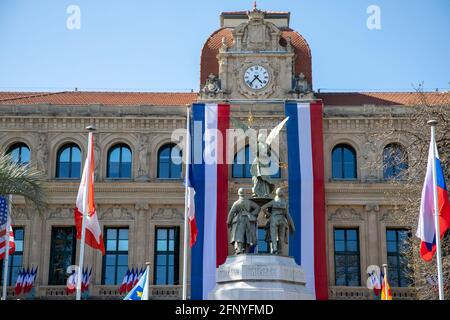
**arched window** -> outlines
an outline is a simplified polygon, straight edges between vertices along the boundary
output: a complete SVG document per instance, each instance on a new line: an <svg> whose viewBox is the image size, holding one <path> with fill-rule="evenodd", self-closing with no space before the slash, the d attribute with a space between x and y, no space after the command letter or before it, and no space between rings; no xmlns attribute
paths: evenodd
<svg viewBox="0 0 450 320"><path fill-rule="evenodd" d="M332 175L333 179L356 179L357 177L356 154L355 150L349 145L345 144L339 144L333 148L332 153Z"/></svg>
<svg viewBox="0 0 450 320"><path fill-rule="evenodd" d="M28 164L30 160L30 150L28 146L26 144L22 143L17 143L13 145L8 149L7 153L10 154L14 162L20 164Z"/></svg>
<svg viewBox="0 0 450 320"><path fill-rule="evenodd" d="M79 147L75 144L71 143L63 146L59 149L57 154L56 173L56 178L77 179L81 177L81 151Z"/></svg>
<svg viewBox="0 0 450 320"><path fill-rule="evenodd" d="M251 171L251 165L254 159L251 154L251 150L249 145L238 151L235 156L232 167L232 178L252 178ZM278 168L277 172L271 176L272 178L277 179L281 178L281 170Z"/></svg>
<svg viewBox="0 0 450 320"><path fill-rule="evenodd" d="M383 175L384 179L402 179L404 176L404 172L408 167L408 162L406 153L404 149L401 145L395 143L391 143L386 146L383 151Z"/></svg>
<svg viewBox="0 0 450 320"><path fill-rule="evenodd" d="M180 149L177 145L173 144L166 144L159 149L158 154L157 177L163 179L180 179L182 176L182 153Z"/></svg>
<svg viewBox="0 0 450 320"><path fill-rule="evenodd" d="M130 148L125 144L117 144L110 148L108 152L107 159L107 178L120 179L131 179L132 157L132 153Z"/></svg>

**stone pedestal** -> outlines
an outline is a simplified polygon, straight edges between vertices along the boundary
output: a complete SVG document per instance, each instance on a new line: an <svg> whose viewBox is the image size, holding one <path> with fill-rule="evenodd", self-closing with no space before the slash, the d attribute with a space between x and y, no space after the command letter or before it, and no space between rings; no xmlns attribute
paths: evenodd
<svg viewBox="0 0 450 320"><path fill-rule="evenodd" d="M236 256L229 256L224 264L219 267L216 272L216 286L208 295L208 300L310 300L314 298L310 291L306 288L305 274L302 267L296 264L292 257L266 254L244 254Z"/></svg>

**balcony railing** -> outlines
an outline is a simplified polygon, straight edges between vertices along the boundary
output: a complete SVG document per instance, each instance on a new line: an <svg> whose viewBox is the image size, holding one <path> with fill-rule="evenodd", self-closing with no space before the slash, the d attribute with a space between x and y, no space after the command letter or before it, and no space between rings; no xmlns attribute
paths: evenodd
<svg viewBox="0 0 450 320"><path fill-rule="evenodd" d="M373 291L367 288L363 287L356 287L334 286L329 286L329 299L334 300L369 300L374 299ZM392 288L392 292L393 300L407 300L416 299L415 288Z"/></svg>
<svg viewBox="0 0 450 320"><path fill-rule="evenodd" d="M67 294L66 290L66 286L60 285L58 286L43 285L39 286L35 286L32 293L25 295L15 296L14 287L8 287L7 292L8 299L31 299L33 295L35 299L66 300L75 298L75 294ZM182 286L172 286L150 285L149 299L154 300L181 300L182 296ZM89 299L110 300L120 300L124 298L124 295L118 293L119 285L112 286L100 285L92 285L90 288Z"/></svg>
<svg viewBox="0 0 450 320"><path fill-rule="evenodd" d="M62 300L75 299L75 294L68 295L65 286L37 286L31 294L16 296L14 291L14 287L8 287L7 291L8 299L30 299L33 294L36 299ZM375 299L372 290L363 287L329 286L329 299L334 300L368 300ZM149 295L151 300L181 300L182 296L182 285L172 286L151 285ZM98 286L91 286L90 291L89 299L108 300L120 300L125 296L118 293L118 286L96 285ZM416 299L416 292L414 288L392 288L393 300L407 300Z"/></svg>

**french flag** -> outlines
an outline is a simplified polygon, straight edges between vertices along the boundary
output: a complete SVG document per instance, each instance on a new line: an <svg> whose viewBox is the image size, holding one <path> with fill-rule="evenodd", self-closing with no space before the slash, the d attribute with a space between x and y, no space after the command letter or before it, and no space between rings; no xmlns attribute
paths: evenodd
<svg viewBox="0 0 450 320"><path fill-rule="evenodd" d="M422 192L419 221L416 236L421 239L420 252L421 257L427 262L431 261L436 250L436 232L434 220L433 189L434 188L432 163L435 162L436 170L436 177L438 205L440 236L442 238L450 226L450 209L447 189L435 141L432 139L430 143L427 168L425 179Z"/></svg>
<svg viewBox="0 0 450 320"><path fill-rule="evenodd" d="M192 168L191 184L195 191L195 217L197 232L196 242L191 251L191 299L196 300L207 299L208 294L214 287L216 283L216 268L225 262L228 252L227 229L226 223L228 204L228 166L226 159L226 131L229 127L230 117L230 106L226 104L193 104L192 111L193 124L191 126L192 148L192 157L193 161Z"/></svg>
<svg viewBox="0 0 450 320"><path fill-rule="evenodd" d="M323 102L311 102L299 103L295 102L285 104L285 114L290 117L287 123L287 134L289 173L289 203L290 213L293 219L296 231L289 239L289 255L294 257L296 263L303 267L306 275L306 286L317 299L323 300L328 299L328 291L326 261L326 232L324 186L323 133Z"/></svg>

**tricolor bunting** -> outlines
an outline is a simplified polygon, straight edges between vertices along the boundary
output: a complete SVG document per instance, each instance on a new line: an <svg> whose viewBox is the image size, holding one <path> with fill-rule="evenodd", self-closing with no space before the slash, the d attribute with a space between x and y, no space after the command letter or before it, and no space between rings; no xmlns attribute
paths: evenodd
<svg viewBox="0 0 450 320"><path fill-rule="evenodd" d="M9 233L6 229L8 220L10 220L9 215L9 205L4 196L0 196L0 260L4 259L7 245L7 241L9 241L9 256L15 252L15 248L14 235L13 230L11 224L9 226Z"/></svg>
<svg viewBox="0 0 450 320"><path fill-rule="evenodd" d="M227 137L226 132L229 128L230 118L230 106L226 104L194 104L192 108L192 115L193 125L191 125L192 151L194 161L192 167L191 183L195 191L195 213L197 232L196 244L192 247L191 262L191 299L196 300L207 299L207 295L215 286L216 268L225 262L228 252L228 240L226 223L228 206L228 167L226 156ZM198 154L204 155L198 160Z"/></svg>
<svg viewBox="0 0 450 320"><path fill-rule="evenodd" d="M422 259L428 262L431 261L436 250L436 231L434 219L433 188L434 188L432 162L434 161L436 165L436 177L438 201L438 209L440 234L441 240L450 226L450 208L447 189L444 176L439 157L435 141L431 140L429 150L427 168L424 184L423 185L418 226L416 236L421 239L420 252Z"/></svg>
<svg viewBox="0 0 450 320"><path fill-rule="evenodd" d="M105 249L100 226L98 221L94 197L94 170L95 166L94 153L94 145L93 136L90 132L89 136L87 157L85 163L76 201L76 206L74 210L77 235L77 239L81 240L82 234L83 213L86 216L85 243L93 248L101 251L104 256L105 254Z"/></svg>
<svg viewBox="0 0 450 320"><path fill-rule="evenodd" d="M289 255L294 257L295 261L305 269L307 286L316 298L322 300L328 298L328 289L326 265L326 253L324 179L323 140L323 104L319 102L308 102L304 103L285 103L285 114L290 117L287 123L287 134L288 156L289 209L297 231L289 238Z"/></svg>

